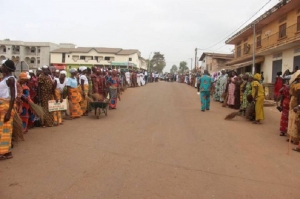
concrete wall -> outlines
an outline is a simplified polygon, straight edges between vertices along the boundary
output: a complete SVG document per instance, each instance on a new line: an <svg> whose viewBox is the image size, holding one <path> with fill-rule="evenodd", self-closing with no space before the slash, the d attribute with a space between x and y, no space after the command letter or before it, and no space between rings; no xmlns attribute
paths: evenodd
<svg viewBox="0 0 300 199"><path fill-rule="evenodd" d="M300 8L296 8L290 12L286 15L286 20L284 20L280 22L279 21L283 16L278 16L278 18L277 19L270 23L265 25L262 29L258 29L255 31L260 32L261 32L262 47L264 47L264 45L269 45L269 43L267 41L268 38L273 35L272 39L279 39L277 38L279 30L279 26L285 23L286 23L286 27L288 28L293 25L297 23L297 17L300 16L300 12L299 14L298 11ZM243 48L245 43L252 45L253 45L253 34L251 34L251 35L245 38L241 38L241 40L240 40L242 48ZM236 57L237 47L239 46L235 45L235 59ZM244 54L242 49L242 55ZM252 46L251 48L251 53L252 51ZM289 31L288 29L287 32Z"/></svg>
<svg viewBox="0 0 300 199"><path fill-rule="evenodd" d="M295 53L295 48L292 48L290 49L265 56L265 60L262 66L261 70L264 71L265 82L268 83L275 83L273 82L272 81L272 75L273 61L280 60L282 60L282 72L284 72L288 69L291 71L293 71L294 67L294 57L300 55L300 52ZM273 58L274 54L279 54L277 53L282 53L282 57L277 58Z"/></svg>
<svg viewBox="0 0 300 199"><path fill-rule="evenodd" d="M0 48L0 61L5 58L6 59L16 60L15 63L19 61L25 61L30 68L32 69L36 69L44 65L49 65L50 63L50 51L52 51L62 47L67 47L71 48L76 46L73 44L63 44L61 45L49 42L32 42L14 41L10 41L0 40L0 46L4 46L6 47L6 53L1 53L1 47ZM13 52L13 46L18 47L20 48L19 52ZM35 50L34 54L33 52L32 54L30 50L32 48L36 49ZM31 60L34 59L36 63L31 63L30 60ZM39 54L38 49L40 49L40 53ZM40 61L38 64L38 60Z"/></svg>
<svg viewBox="0 0 300 199"><path fill-rule="evenodd" d="M65 59L65 63L68 64L77 64L84 65L88 64L93 65L110 65L109 61L104 60L105 57L110 57L114 59L110 61L119 62L129 62L129 59L130 58L132 58L132 62L131 60L130 63L132 63L136 64L138 68L140 67L140 63L139 58L137 53L130 55L120 55L104 53L99 53L93 49L90 52L86 53L66 53ZM62 63L62 53L50 53L50 57L51 63ZM79 60L80 56L93 57L93 59L94 60L89 59L83 60ZM100 60L99 58L98 63L94 58L97 57L101 57L99 56L104 57ZM78 57L78 60L77 60L73 58Z"/></svg>

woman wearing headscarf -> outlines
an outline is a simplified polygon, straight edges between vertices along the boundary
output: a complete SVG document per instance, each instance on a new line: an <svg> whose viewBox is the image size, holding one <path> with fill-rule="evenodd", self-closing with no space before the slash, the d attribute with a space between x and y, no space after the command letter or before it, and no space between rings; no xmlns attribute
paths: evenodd
<svg viewBox="0 0 300 199"><path fill-rule="evenodd" d="M53 80L48 66L46 65L45 64L42 68L43 73L39 76L38 81L38 90L39 100L41 105L43 109L45 114L43 123L43 127L52 127L54 124L53 112L49 112L48 102L54 99L54 95Z"/></svg>
<svg viewBox="0 0 300 199"><path fill-rule="evenodd" d="M21 97L20 98L22 102L21 111L20 116L22 120L23 130L24 128L24 133L27 133L28 131L28 126L29 124L33 124L34 120L34 115L30 108L29 102L31 102L30 90L28 86L26 84L30 78L30 77L26 72L22 72L19 76L18 83L19 85L22 89Z"/></svg>
<svg viewBox="0 0 300 199"><path fill-rule="evenodd" d="M262 119L263 121L264 119L264 107L263 109L264 103L265 95L263 87L260 83L261 79L261 75L258 73L257 73L253 76L253 80L251 84L252 88L252 94L253 98L255 101L255 121L252 123L256 124L260 124Z"/></svg>
<svg viewBox="0 0 300 199"><path fill-rule="evenodd" d="M71 77L68 78L66 85L67 85L68 95L69 104L70 112L70 118L68 119L72 119L81 117L83 113L81 108L80 104L79 104L82 99L82 96L78 89L78 85L77 76L76 78L77 73L76 69L73 68L68 71L71 73Z"/></svg>
<svg viewBox="0 0 300 199"><path fill-rule="evenodd" d="M1 69L3 74L3 78L0 82L0 160L4 160L9 159L13 157L11 151L12 142L13 120L15 112L14 108L15 98L17 94L16 82L15 78L12 74L15 70L15 65L13 61L9 60L3 60L2 63Z"/></svg>
<svg viewBox="0 0 300 199"><path fill-rule="evenodd" d="M228 88L228 98L227 103L230 108L234 108L235 102L235 93L237 81L237 73L234 71L232 71L230 81Z"/></svg>
<svg viewBox="0 0 300 199"><path fill-rule="evenodd" d="M243 93L241 106L240 110L244 112L245 114L246 108L247 108L249 103L247 97L250 95L252 95L252 88L251 83L253 79L252 75L248 74L249 75L244 76L245 84L243 88Z"/></svg>
<svg viewBox="0 0 300 199"><path fill-rule="evenodd" d="M289 107L290 107L289 111L288 124L288 131L287 133L289 138L287 141L291 140L294 144L298 144L300 136L299 134L300 126L300 119L299 121L300 115L300 70L297 70L292 76L289 82L290 84L290 93L291 97Z"/></svg>
<svg viewBox="0 0 300 199"><path fill-rule="evenodd" d="M67 81L66 78L66 71L62 70L64 71L60 71L60 73L59 78L55 78L54 81L55 94L55 98L56 102L63 102L63 93L66 86ZM53 113L54 117L54 125L57 125L55 126L62 124L62 111L56 111Z"/></svg>
<svg viewBox="0 0 300 199"><path fill-rule="evenodd" d="M281 98L280 102L281 112L280 129L280 136L285 136L287 132L288 128L289 109L290 99L290 91L289 82L290 76L288 76L284 78L285 85L284 83L283 87L280 90Z"/></svg>
<svg viewBox="0 0 300 199"><path fill-rule="evenodd" d="M241 85L243 82L243 80L242 75L239 75L236 79L236 87L234 93L235 99L234 103L234 107L232 108L236 109L240 109L241 103Z"/></svg>
<svg viewBox="0 0 300 199"><path fill-rule="evenodd" d="M82 101L81 99L80 105L82 110L83 116L87 116L88 114L88 109L87 111L88 104L87 97L89 89L89 86L87 76L86 78L87 67L83 66L82 66L80 67L79 68L80 73L79 76L79 82L81 89Z"/></svg>
<svg viewBox="0 0 300 199"><path fill-rule="evenodd" d="M109 78L108 83L110 85L109 90L110 98L109 105L109 109L116 109L117 103L117 90L119 86L119 79L116 74L118 73L115 71L112 72L112 76L113 77Z"/></svg>

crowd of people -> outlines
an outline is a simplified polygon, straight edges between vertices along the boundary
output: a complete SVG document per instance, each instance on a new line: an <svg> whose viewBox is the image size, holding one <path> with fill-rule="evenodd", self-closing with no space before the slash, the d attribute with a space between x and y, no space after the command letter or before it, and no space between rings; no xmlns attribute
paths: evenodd
<svg viewBox="0 0 300 199"><path fill-rule="evenodd" d="M300 152L300 142L299 144L300 136L300 78L300 71L297 65L292 73L288 70L282 75L281 71L277 73L277 75L274 86L274 99L278 104L277 109L281 112L280 129L280 136L286 136L288 137L287 141L299 146L293 149L295 151Z"/></svg>
<svg viewBox="0 0 300 199"><path fill-rule="evenodd" d="M1 65L0 92L0 160L9 159L13 157L11 151L13 139L16 139L18 134L22 136L27 133L29 129L36 127L50 127L62 125L64 120L73 120L87 115L92 109L91 103L95 101L107 103L110 109L116 109L121 93L125 91L127 87L133 87L144 86L147 82L147 72L135 70L113 70L109 68L88 67L82 66L77 69L73 68L69 69L70 76L67 78L67 71L63 70L57 70L53 67L45 65L37 70L35 74L32 70L21 72L18 77L14 77L15 66L14 62L10 60L4 60ZM68 106L66 111L49 111L49 102L54 100L55 103L61 103L65 100ZM15 128L15 122L20 117L21 129ZM37 111L36 107L40 108L41 112Z"/></svg>
<svg viewBox="0 0 300 199"><path fill-rule="evenodd" d="M191 75L187 74L179 76L179 82L188 84L197 88L197 94L200 94L201 108L203 112L210 109L210 97L215 101L220 103L222 107L227 107L232 109L236 109L240 116L244 116L255 124L261 124L261 121L264 120L264 110L265 90L263 86L263 73L257 73L253 75L248 73L238 75L235 71L231 71L221 70L220 72L210 75L206 70L202 76L200 73ZM297 146L294 151L300 152L300 71L297 65L292 72L288 70L283 73L281 71L277 73L274 86L274 99L278 105L277 108L281 113L281 118L279 128L280 136L285 136L289 137L286 141L290 142ZM207 94L209 90L210 96Z"/></svg>

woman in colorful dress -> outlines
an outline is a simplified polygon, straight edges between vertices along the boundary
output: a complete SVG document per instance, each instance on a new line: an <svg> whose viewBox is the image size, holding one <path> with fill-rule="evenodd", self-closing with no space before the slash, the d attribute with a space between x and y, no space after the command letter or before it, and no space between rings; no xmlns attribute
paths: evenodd
<svg viewBox="0 0 300 199"><path fill-rule="evenodd" d="M119 86L119 78L117 77L117 73L118 72L114 71L113 70L111 78L108 79L108 84L110 85L109 90L110 98L109 105L109 109L116 109L117 103L117 90Z"/></svg>
<svg viewBox="0 0 300 199"><path fill-rule="evenodd" d="M299 134L300 123L299 119L300 115L300 103L299 105L300 98L299 94L300 90L300 70L297 70L292 76L289 82L290 86L290 93L291 97L289 106L288 127L287 136L288 134L289 139L287 139L287 141L291 141L292 143L297 145L299 142L300 135Z"/></svg>
<svg viewBox="0 0 300 199"><path fill-rule="evenodd" d="M77 73L76 69L73 68L68 71L71 73L71 77L68 78L67 83L68 96L70 113L70 117L66 119L72 119L81 117L83 113L81 108L80 104L79 104L82 99L82 96L78 89L78 85L77 76L76 78Z"/></svg>
<svg viewBox="0 0 300 199"><path fill-rule="evenodd" d="M9 60L3 60L2 63L1 69L3 74L3 78L0 82L0 160L4 160L9 159L13 157L11 150L12 143L13 121L14 116L15 112L14 107L15 102L15 98L17 94L16 81L13 75L12 74L15 70L15 65L13 61Z"/></svg>
<svg viewBox="0 0 300 199"><path fill-rule="evenodd" d="M261 124L261 120L264 120L264 107L263 109L265 96L264 90L262 84L260 84L261 78L261 74L257 73L253 76L253 80L251 85L252 87L252 94L253 98L255 101L255 122L254 120L253 124Z"/></svg>
<svg viewBox="0 0 300 199"><path fill-rule="evenodd" d="M22 120L23 130L24 128L24 133L27 133L28 131L28 125L33 123L35 117L30 108L29 102L33 102L31 100L30 94L30 90L28 86L26 84L30 78L30 77L27 73L23 72L21 74L20 72L18 83L21 87L22 89L21 98L22 102L22 106L20 116Z"/></svg>
<svg viewBox="0 0 300 199"><path fill-rule="evenodd" d="M89 90L89 85L88 80L86 75L87 69L88 68L84 66L80 66L82 67L79 67L80 74L79 75L79 84L81 88L82 95L82 99L80 103L81 108L82 110L83 116L87 116L88 114L88 108L87 110L88 104L87 97Z"/></svg>
<svg viewBox="0 0 300 199"><path fill-rule="evenodd" d="M59 78L55 78L54 86L55 90L55 98L56 102L63 102L63 93L66 86L67 81L66 78L66 71L62 70L64 71L60 71L60 73ZM53 113L54 119L54 124L55 126L63 124L62 115L62 111L56 111Z"/></svg>
<svg viewBox="0 0 300 199"><path fill-rule="evenodd" d="M43 109L45 114L44 119L44 121L42 121L43 125L41 126L46 127L52 127L54 124L53 112L49 112L48 102L51 100L54 100L54 94L53 81L50 75L50 71L48 66L46 65L45 64L42 68L43 73L39 76L38 81L38 88L39 100L41 105Z"/></svg>
<svg viewBox="0 0 300 199"><path fill-rule="evenodd" d="M235 102L235 95L236 85L237 79L237 75L235 71L232 71L232 72L229 85L228 88L228 97L227 104L230 108L234 108Z"/></svg>
<svg viewBox="0 0 300 199"><path fill-rule="evenodd" d="M247 97L250 95L252 95L252 88L251 84L252 80L253 80L252 75L246 75L244 78L245 82L246 82L244 86L242 101L241 105L240 110L244 112L245 115L246 107L247 109L249 103Z"/></svg>
<svg viewBox="0 0 300 199"><path fill-rule="evenodd" d="M281 96L280 107L282 108L280 124L280 136L285 136L287 132L288 128L289 109L290 99L290 88L288 82L289 78L284 78L284 79L286 82L287 83L283 85L282 89L280 89Z"/></svg>

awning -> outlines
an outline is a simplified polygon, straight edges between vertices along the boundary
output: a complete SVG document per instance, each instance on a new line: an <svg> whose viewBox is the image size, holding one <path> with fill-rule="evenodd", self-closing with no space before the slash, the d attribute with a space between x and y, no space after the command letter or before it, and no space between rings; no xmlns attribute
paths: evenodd
<svg viewBox="0 0 300 199"><path fill-rule="evenodd" d="M251 59L251 61L241 62L243 63L235 64L230 66L226 66L225 69L230 69L232 70L245 67L250 66L254 63L253 62ZM264 61L265 59L264 57L260 57L255 59L255 63L260 63Z"/></svg>
<svg viewBox="0 0 300 199"><path fill-rule="evenodd" d="M133 67L137 67L137 65L133 63L127 62L111 62L111 65L114 66L125 66L128 67L126 66Z"/></svg>
<svg viewBox="0 0 300 199"><path fill-rule="evenodd" d="M66 64L53 64L54 67L59 70L66 70Z"/></svg>

